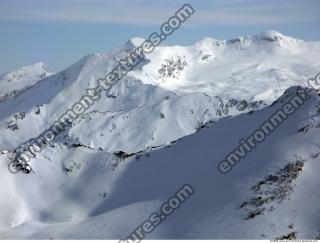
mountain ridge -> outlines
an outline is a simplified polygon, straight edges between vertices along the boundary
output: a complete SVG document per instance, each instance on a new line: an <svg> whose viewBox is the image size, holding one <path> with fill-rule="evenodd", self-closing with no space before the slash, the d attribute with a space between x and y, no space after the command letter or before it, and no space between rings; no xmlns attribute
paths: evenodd
<svg viewBox="0 0 320 243"><path fill-rule="evenodd" d="M315 239L320 232L318 202L320 197L317 191L320 184L318 178L320 146L318 142L320 122L319 114L320 98L317 90L310 91L311 98L280 125L227 175L220 174L218 164L239 145L240 140L247 137L297 93L297 89L308 87L308 79L319 73L320 61L320 42L307 42L291 38L274 31L267 31L250 37L241 37L226 41L221 41L207 38L190 46L172 46L162 45L146 56L145 61L125 76L108 91L101 93L101 98L62 133L49 143L28 162L32 169L30 174L19 173L14 175L8 171L8 165L16 156L15 149L28 140L36 137L47 129L89 89L96 87L98 79L104 76L118 64L118 60L129 54L144 39L134 38L112 52L88 55L61 71L38 79L39 75L31 68L31 73L36 73L33 79L19 88L20 92L0 102L0 175L4 182L0 186L0 208L0 238L47 239L117 239L125 237L183 185L190 184L195 190L195 194L174 214L164 221L147 238L156 239L235 238L272 239L289 237ZM42 63L35 68L45 68Z"/></svg>

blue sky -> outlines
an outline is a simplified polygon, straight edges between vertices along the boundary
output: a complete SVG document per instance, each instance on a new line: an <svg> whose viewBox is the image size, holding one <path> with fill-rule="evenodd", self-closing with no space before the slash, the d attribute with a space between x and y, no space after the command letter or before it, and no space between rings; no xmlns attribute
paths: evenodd
<svg viewBox="0 0 320 243"><path fill-rule="evenodd" d="M277 30L287 35L306 40L320 40L320 0L268 0L264 1L256 0L197 0L184 1L166 0L162 1L156 0L56 0L0 0L0 74L18 67L41 61L47 63L52 70L58 71L63 69L87 54L99 52L107 52L122 45L129 39L136 36L146 37L151 33L158 30L159 26L179 8L185 3L190 3L197 12L181 28L168 38L167 43L186 45L191 44L207 36L219 39L227 39L239 36L256 34L264 30L271 29Z"/></svg>

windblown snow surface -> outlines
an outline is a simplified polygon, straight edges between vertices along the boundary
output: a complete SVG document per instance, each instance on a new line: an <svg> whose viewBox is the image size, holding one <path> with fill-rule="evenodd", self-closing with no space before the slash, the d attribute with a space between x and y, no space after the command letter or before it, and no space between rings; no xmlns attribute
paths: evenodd
<svg viewBox="0 0 320 243"><path fill-rule="evenodd" d="M104 76L116 66L119 59L126 56L137 44L137 38L128 41L125 45L110 53L88 55L64 70L54 74L42 62L0 76L0 174L2 181L0 185L0 239L122 239L126 237L176 192L183 184L190 184L196 193L146 237L150 239L251 239L300 238L315 239L320 237L319 185L320 155L320 98L315 90L311 92L311 98L282 124L227 174L220 174L217 164L239 145L239 140L249 136L255 130L297 92L298 86L306 87L308 78L314 77L320 70L320 42L308 42L285 36L275 31L267 31L251 37L241 37L226 41L205 38L191 46L161 46L147 56L145 61L120 81L66 131L58 137L30 162L32 169L30 174L10 174L7 166L14 156L13 150L26 141L37 136L50 127L53 122L85 94L86 89L97 85L96 80Z"/></svg>

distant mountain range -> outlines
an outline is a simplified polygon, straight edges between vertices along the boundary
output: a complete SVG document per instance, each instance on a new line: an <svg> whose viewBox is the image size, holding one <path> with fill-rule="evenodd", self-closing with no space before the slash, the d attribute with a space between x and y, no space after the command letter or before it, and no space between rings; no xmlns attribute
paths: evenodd
<svg viewBox="0 0 320 243"><path fill-rule="evenodd" d="M99 78L103 77L117 65L118 61L143 42L143 38L133 38L113 52L89 55L60 72L54 73L44 63L38 63L0 75L0 175L3 182L0 186L0 239L20 238L27 239L116 239L126 237L180 187L185 184L191 184L196 193L146 238L155 239L290 239L300 238L315 239L320 237L320 214L318 209L320 181L317 172L320 168L319 116L320 98L316 90L310 90L311 98L262 142L228 174L224 175L218 171L218 163L237 147L241 138L245 138L253 132L272 114L276 112L298 92L298 88L307 87L307 80L320 72L320 41L309 42L292 38L275 31L266 31L254 36L223 40L206 38L190 46L172 46L162 45L146 56L146 60L115 85L92 107L61 134L30 162L31 174L10 174L8 164L14 157L16 148L49 128L55 120L85 94L86 89L95 87Z"/></svg>

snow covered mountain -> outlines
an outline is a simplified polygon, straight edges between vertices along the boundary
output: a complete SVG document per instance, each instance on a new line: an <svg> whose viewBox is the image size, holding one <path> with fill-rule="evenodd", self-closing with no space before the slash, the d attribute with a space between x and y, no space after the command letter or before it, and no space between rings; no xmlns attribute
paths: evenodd
<svg viewBox="0 0 320 243"><path fill-rule="evenodd" d="M178 93L184 93L203 92L213 96L218 96L224 99L234 99L252 101L257 101L262 100L270 104L276 99L280 97L287 88L294 85L304 85L303 81L319 72L319 42L307 42L282 35L281 33L274 31L267 31L251 37L241 37L225 41L208 38L206 38L189 47L173 46L164 46L158 48L148 56L151 61L140 69L133 72L132 75L146 83L157 85Z"/></svg>
<svg viewBox="0 0 320 243"><path fill-rule="evenodd" d="M313 77L320 71L320 42L307 42L288 37L274 31L267 31L251 37L242 37L226 41L207 38L191 46L160 46L152 53L146 56L146 61L121 80L92 107L30 162L33 171L29 174L11 174L6 167L14 156L15 148L46 130L58 117L75 103L88 89L97 86L96 80L104 76L116 66L119 59L125 56L143 40L135 38L111 53L89 55L57 74L40 71L47 66L40 64L1 76L0 86L5 98L0 103L0 174L4 182L0 187L1 196L0 238L123 238L154 211L183 184L193 185L196 193L171 217L156 228L147 238L260 238L273 239L279 237L316 238L319 234L319 214L316 206L320 196L316 191L320 182L316 176L319 148L317 141L320 120L318 114L320 101L316 92L312 91L312 98L273 133L229 174L221 175L216 167L219 162L235 148L241 138L246 137L285 102L296 93L297 86L305 87L307 78ZM292 168L299 168L292 174Z"/></svg>
<svg viewBox="0 0 320 243"><path fill-rule="evenodd" d="M50 76L54 74L52 71L50 71L47 65L41 62L39 62L32 65L23 67L8 73L6 73L0 76L0 102L9 98L16 96L36 83L42 79Z"/></svg>

